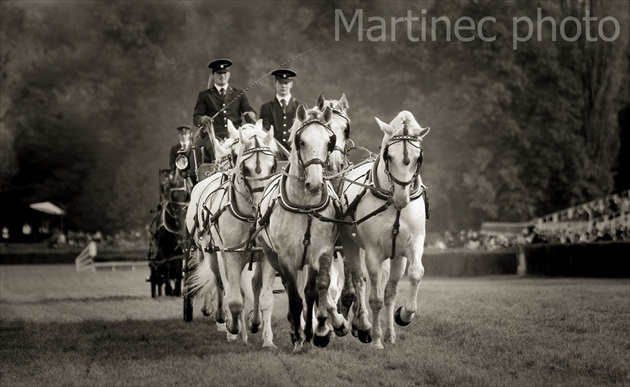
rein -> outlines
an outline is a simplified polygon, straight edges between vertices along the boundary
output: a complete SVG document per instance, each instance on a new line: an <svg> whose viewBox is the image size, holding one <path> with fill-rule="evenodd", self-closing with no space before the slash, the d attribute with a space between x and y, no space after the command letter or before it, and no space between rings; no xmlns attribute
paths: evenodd
<svg viewBox="0 0 630 387"><path fill-rule="evenodd" d="M243 252L250 251L251 253L248 270L252 271L253 255L252 247L255 243L256 221L259 209L253 202L253 193L262 191L265 187L255 188L251 188L250 181L264 181L276 176L275 171L276 166L275 159L275 153L268 147L259 145L256 137L256 146L247 150L243 151L239 164L240 168L237 174L235 173L236 165L232 171L232 178L222 184L217 190L221 189L225 190L228 196L228 200L226 204L219 209L214 215L208 217L207 229L214 226L220 237L219 226L219 218L227 209L237 220L251 224L247 238L239 244L221 249L212 242L210 248L215 251L232 252ZM256 162L255 173L262 173L259 160L260 152L274 157L274 164L271 174L260 177L249 177L245 176L245 169L244 162L250 158L256 156ZM234 194L238 194L255 209L254 214L245 214L238 208ZM246 188L246 194L236 188L236 181L240 176ZM210 215L210 210L204 206L206 210ZM245 251L240 250L245 246ZM224 193L222 200L226 197Z"/></svg>

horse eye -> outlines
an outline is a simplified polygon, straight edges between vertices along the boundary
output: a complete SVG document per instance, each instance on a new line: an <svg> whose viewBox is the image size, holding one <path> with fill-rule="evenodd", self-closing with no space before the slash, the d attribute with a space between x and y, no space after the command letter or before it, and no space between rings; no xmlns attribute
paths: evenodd
<svg viewBox="0 0 630 387"><path fill-rule="evenodd" d="M306 146L305 145L304 141L300 140L299 145L300 143L300 147Z"/></svg>

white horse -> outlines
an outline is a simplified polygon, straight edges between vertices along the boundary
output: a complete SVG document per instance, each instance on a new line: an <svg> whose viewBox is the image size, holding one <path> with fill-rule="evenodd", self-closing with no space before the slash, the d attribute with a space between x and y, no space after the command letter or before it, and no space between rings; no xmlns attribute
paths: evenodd
<svg viewBox="0 0 630 387"><path fill-rule="evenodd" d="M334 147L328 158L328 173L337 174L341 172L348 166L347 153L349 148L350 134L350 119L347 113L350 105L344 92L338 100L326 100L323 93L317 98L317 108L322 112L326 106L331 108L333 113L329 127L335 135L336 142ZM336 184L332 184L336 187Z"/></svg>
<svg viewBox="0 0 630 387"><path fill-rule="evenodd" d="M189 205L185 213L185 230L186 234L182 239L186 241L185 253L188 258L184 269L188 274L185 279L184 302L184 321L192 321L192 298L195 296L203 300L202 312L206 317L216 311L215 319L220 330L225 331L225 318L223 304L223 296L224 290L217 259L215 254L204 255L204 249L208 248L209 237L207 223L208 219L203 212L203 198L220 187L221 183L226 180L232 163L240 149L239 132L228 119L229 137L221 144L217 141L209 140L215 135L211 124L209 136L205 142L205 146L211 147L215 156L215 161L207 170L215 171L202 179L193 187ZM203 278L205 282L198 279Z"/></svg>
<svg viewBox="0 0 630 387"><path fill-rule="evenodd" d="M402 111L389 125L376 118L377 123L384 134L380 154L374 162L363 165L349 172L341 194L344 226L341 239L346 259L346 285L350 280L354 287L345 286L342 301L345 316L355 297L346 293L356 291L358 305L354 305L353 330L357 329L359 338L363 342L374 340L373 345L378 348L383 348L380 320L380 310L385 306L386 327L385 341L395 343L394 319L401 326L408 325L416 313L417 293L424 271L421 261L426 231L425 226L427 212L426 189L419 174L422 161L421 141L430 129L421 127L410 112ZM399 281L404 273L408 261L408 273L410 284L404 304L394 313ZM370 324L365 302L365 285L360 248L365 251L365 263L371 284L369 302L372 313ZM389 268L389 279L385 288L383 284Z"/></svg>
<svg viewBox="0 0 630 387"><path fill-rule="evenodd" d="M191 279L193 288L214 287L220 277L225 293L225 299L231 315L227 320L226 328L231 335L238 335L243 342L247 342L247 332L245 328L245 317L243 313L245 296L253 305L253 296L251 288L251 274L241 275L248 262L257 261L258 257L250 256L251 244L249 239L253 234L253 225L256 219L256 209L261 197L265 182L275 171L277 149L273 138L273 127L268 133L263 130L261 119L254 125L246 124L239 131L239 153L235 158L236 162L234 171L228 179L221 182L216 179L205 188L197 203L204 203L197 207L196 219L205 219L203 226L199 226L202 235L204 229L206 234L198 238L206 261L212 265L216 262L216 267L200 266ZM222 318L222 294L217 294L217 315ZM216 286L217 291L221 292L220 286ZM214 252L219 252L219 259Z"/></svg>
<svg viewBox="0 0 630 387"><path fill-rule="evenodd" d="M263 333L268 329L268 336L271 337L270 318L273 305L271 289L276 270L280 275L289 300L289 311L288 316L295 352L312 339L316 346L324 347L329 343L331 330L327 323L329 317L336 333L341 336L348 332L347 321L338 312L330 291L332 266L334 258L334 245L338 232L334 219L336 214L335 203L337 199L332 186L324 181L324 175L329 155L334 149L336 138L329 125L333 114L330 107L307 110L302 104L297 111L290 138L292 148L289 163L284 172L269 183L265 190L260 206L259 224L263 227L257 239L267 258L260 263L260 271L254 282L255 299L260 298L263 319ZM318 321L313 333L313 312ZM262 288L260 294L256 295L256 288ZM303 311L307 316L304 321Z"/></svg>

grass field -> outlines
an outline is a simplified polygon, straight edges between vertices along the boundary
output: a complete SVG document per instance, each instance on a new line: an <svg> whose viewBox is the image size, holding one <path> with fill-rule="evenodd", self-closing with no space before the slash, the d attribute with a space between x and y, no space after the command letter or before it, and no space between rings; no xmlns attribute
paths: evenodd
<svg viewBox="0 0 630 387"><path fill-rule="evenodd" d="M327 349L310 348L302 354L292 355L286 319L286 294L277 294L273 322L277 351L262 350L260 335L251 335L249 344L226 342L224 334L217 332L212 320L202 317L196 303L195 319L191 324L182 323L182 299L167 298L151 299L145 278L149 270L118 272L75 272L73 265L0 265L0 386L115 385L439 385L563 386L630 385L630 284L629 280L522 278L511 276L459 278L426 278L420 288L418 317L406 328L397 327L398 341L380 352L350 336L333 339Z"/></svg>

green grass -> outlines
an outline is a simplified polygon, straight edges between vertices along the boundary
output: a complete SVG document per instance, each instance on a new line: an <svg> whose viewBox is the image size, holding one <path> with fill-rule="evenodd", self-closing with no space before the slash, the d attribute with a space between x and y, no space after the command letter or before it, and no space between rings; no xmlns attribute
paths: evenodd
<svg viewBox="0 0 630 387"><path fill-rule="evenodd" d="M629 280L521 278L511 276L466 278L426 278L420 287L418 316L408 327L397 327L398 341L380 352L350 336L333 339L327 349L311 348L300 354L292 354L286 319L286 294L277 294L273 322L277 351L262 350L260 335L251 335L249 344L226 342L224 334L217 332L212 320L201 317L197 302L194 322L186 324L181 321L182 300L170 298L151 299L145 271L78 273L69 265L0 266L0 386L101 385L436 385L444 386L479 385L539 386L544 385L582 386L601 385L630 385L630 284Z"/></svg>

